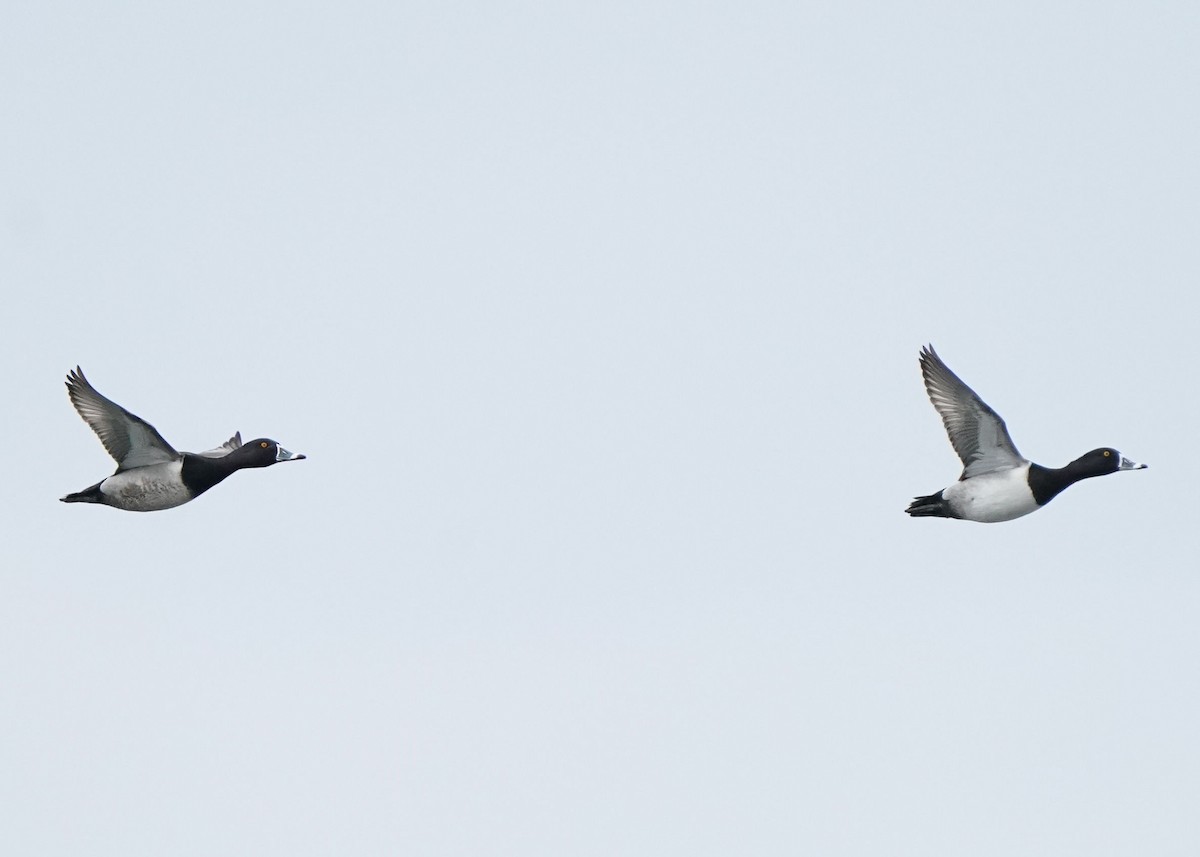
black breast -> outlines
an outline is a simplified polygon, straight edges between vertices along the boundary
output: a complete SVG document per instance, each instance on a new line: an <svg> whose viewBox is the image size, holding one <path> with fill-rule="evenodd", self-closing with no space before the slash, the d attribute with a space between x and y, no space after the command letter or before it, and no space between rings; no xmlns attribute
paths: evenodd
<svg viewBox="0 0 1200 857"><path fill-rule="evenodd" d="M1039 506L1043 506L1077 480L1066 474L1065 469L1052 469L1044 467L1035 463L1031 463L1028 475L1028 482L1035 501Z"/></svg>
<svg viewBox="0 0 1200 857"><path fill-rule="evenodd" d="M226 478L238 468L232 465L227 456L222 458L211 458L190 453L184 453L182 465L182 480L185 486L194 497L206 491Z"/></svg>

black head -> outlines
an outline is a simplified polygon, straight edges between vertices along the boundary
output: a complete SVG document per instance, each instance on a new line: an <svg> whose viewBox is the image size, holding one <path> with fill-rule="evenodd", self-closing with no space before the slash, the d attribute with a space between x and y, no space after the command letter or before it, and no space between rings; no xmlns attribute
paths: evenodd
<svg viewBox="0 0 1200 857"><path fill-rule="evenodd" d="M1146 469L1147 465L1134 462L1126 458L1113 448L1099 448L1089 452L1072 462L1068 467L1075 471L1078 478L1085 478L1113 473L1122 470Z"/></svg>
<svg viewBox="0 0 1200 857"><path fill-rule="evenodd" d="M244 444L227 457L231 459L236 456L239 467L266 467L282 461L299 460L306 458L303 454L292 453L281 446L275 441L267 438L258 438Z"/></svg>

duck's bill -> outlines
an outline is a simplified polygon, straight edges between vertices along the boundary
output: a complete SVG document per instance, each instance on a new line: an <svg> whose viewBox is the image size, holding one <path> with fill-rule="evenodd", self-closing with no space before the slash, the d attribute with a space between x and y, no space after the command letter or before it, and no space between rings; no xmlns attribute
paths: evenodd
<svg viewBox="0 0 1200 857"><path fill-rule="evenodd" d="M1121 455L1119 470L1131 470L1144 469L1148 468L1148 465L1135 462Z"/></svg>
<svg viewBox="0 0 1200 857"><path fill-rule="evenodd" d="M294 453L286 449L281 446L277 446L276 462L295 460L301 460L306 458L305 454Z"/></svg>

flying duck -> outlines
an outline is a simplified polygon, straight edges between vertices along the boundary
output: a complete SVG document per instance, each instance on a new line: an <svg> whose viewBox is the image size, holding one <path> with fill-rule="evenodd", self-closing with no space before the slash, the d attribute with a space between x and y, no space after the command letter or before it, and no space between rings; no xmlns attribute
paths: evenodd
<svg viewBox="0 0 1200 857"><path fill-rule="evenodd" d="M1043 467L1022 457L1010 437L1003 419L946 366L930 344L922 349L919 360L928 396L942 419L952 445L965 467L956 483L933 494L915 498L905 511L912 516L936 516L990 523L1012 520L1038 510L1069 486L1080 480L1126 470L1145 469L1147 465L1133 462L1111 448L1097 448L1058 469Z"/></svg>
<svg viewBox="0 0 1200 857"><path fill-rule="evenodd" d="M181 505L197 497L239 469L265 467L283 461L304 459L305 455L289 452L272 439L260 438L243 444L239 432L219 447L201 453L177 452L152 425L103 396L88 382L80 367L67 375L66 384L70 399L78 413L97 435L118 466L114 474L83 490L60 498L65 503L96 503L131 511L156 511Z"/></svg>

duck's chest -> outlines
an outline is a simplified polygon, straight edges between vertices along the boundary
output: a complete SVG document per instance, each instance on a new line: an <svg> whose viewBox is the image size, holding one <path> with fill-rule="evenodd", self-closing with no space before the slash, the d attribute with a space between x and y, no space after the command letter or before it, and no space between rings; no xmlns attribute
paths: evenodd
<svg viewBox="0 0 1200 857"><path fill-rule="evenodd" d="M195 496L185 485L182 478L182 462L177 461L138 468L110 476L101 483L100 490L108 505L131 511L155 511L174 507L187 502Z"/></svg>
<svg viewBox="0 0 1200 857"><path fill-rule="evenodd" d="M1003 522L1023 516L1040 508L1035 499L1028 481L1028 465L1010 470L977 476L956 483L943 491L943 497L955 514L964 519L981 522Z"/></svg>

